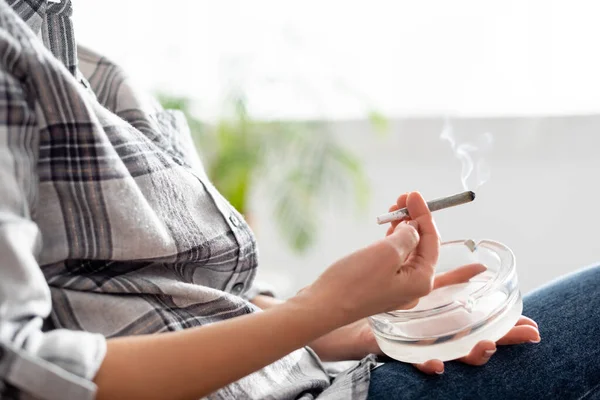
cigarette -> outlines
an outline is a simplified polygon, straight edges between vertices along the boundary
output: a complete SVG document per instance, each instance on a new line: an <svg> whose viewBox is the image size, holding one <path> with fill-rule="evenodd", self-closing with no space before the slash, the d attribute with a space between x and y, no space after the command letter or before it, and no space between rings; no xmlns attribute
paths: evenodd
<svg viewBox="0 0 600 400"><path fill-rule="evenodd" d="M472 191L468 191L450 196L437 199L427 202L428 207L431 212L471 202L475 199L475 193ZM377 223L381 225L389 222L401 220L408 218L410 216L407 208L403 208L398 210L381 215L377 217Z"/></svg>

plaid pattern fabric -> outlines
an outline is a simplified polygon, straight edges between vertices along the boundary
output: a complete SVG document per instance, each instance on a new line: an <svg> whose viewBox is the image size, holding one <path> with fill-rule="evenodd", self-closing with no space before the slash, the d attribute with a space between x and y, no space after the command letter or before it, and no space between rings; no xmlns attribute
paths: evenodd
<svg viewBox="0 0 600 400"><path fill-rule="evenodd" d="M175 331L215 322L257 311L247 300L260 290L253 282L258 262L255 238L244 221L208 180L193 146L186 122L181 113L164 110L153 100L139 93L121 69L105 58L76 44L71 21L71 1L57 3L39 0L0 0L0 398L91 399L96 391L92 380L104 356L107 337ZM210 399L365 399L373 358L367 358L333 379L310 349L300 349L269 366L211 395Z"/></svg>

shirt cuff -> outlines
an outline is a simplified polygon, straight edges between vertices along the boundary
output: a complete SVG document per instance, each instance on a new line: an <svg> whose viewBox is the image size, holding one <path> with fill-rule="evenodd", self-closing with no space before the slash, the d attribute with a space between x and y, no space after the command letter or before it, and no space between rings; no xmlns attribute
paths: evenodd
<svg viewBox="0 0 600 400"><path fill-rule="evenodd" d="M0 342L0 376L7 383L37 399L94 400L97 388L93 380L104 358L106 351L106 340L102 335L79 331L74 331L59 329L43 333L37 332L29 337L25 348L20 348L5 342Z"/></svg>

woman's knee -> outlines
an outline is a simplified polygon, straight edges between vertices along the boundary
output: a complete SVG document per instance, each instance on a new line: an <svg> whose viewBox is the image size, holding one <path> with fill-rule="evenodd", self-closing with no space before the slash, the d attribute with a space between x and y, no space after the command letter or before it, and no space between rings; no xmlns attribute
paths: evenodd
<svg viewBox="0 0 600 400"><path fill-rule="evenodd" d="M596 329L599 322L598 317L590 318L599 314L600 306L600 296L595 295L600 291L600 266L595 265L581 269L558 279L528 294L524 299L524 314L536 320L540 326L540 332L544 337L544 333L563 334L562 330L573 331L573 326L585 326L592 323Z"/></svg>

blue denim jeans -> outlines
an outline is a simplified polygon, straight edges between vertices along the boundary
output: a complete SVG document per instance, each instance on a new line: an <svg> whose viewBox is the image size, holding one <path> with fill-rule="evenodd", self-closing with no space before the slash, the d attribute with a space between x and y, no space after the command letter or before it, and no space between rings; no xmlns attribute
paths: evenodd
<svg viewBox="0 0 600 400"><path fill-rule="evenodd" d="M397 362L388 362L373 370L369 392L369 399L546 399L600 399L600 265L574 273L532 292L524 298L524 314L532 318L538 323L542 340L539 344L528 344L509 346L498 346L497 352L485 366L475 367L455 362L446 363L444 374L439 376L425 376L410 365Z"/></svg>

